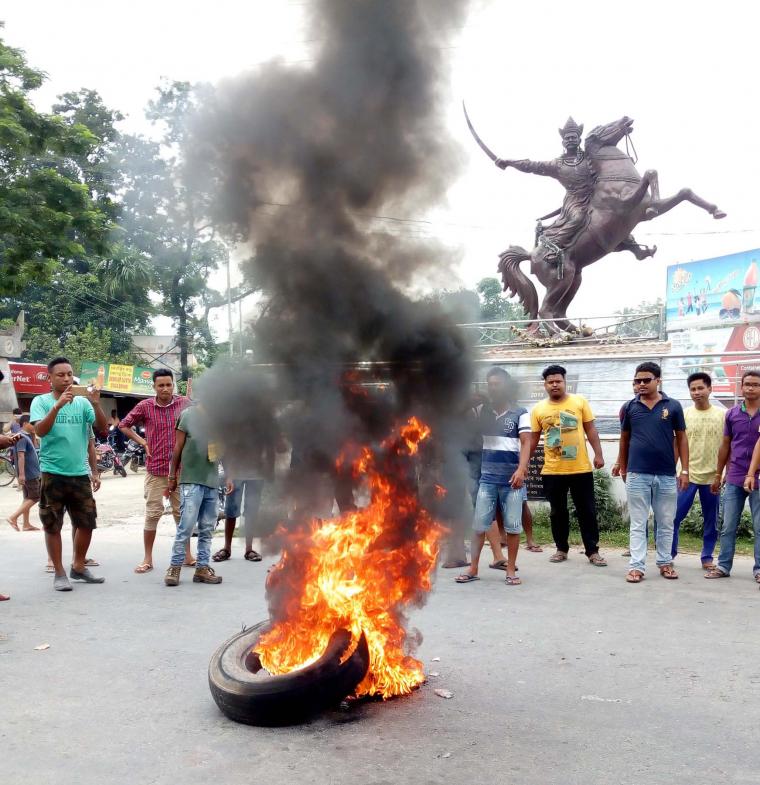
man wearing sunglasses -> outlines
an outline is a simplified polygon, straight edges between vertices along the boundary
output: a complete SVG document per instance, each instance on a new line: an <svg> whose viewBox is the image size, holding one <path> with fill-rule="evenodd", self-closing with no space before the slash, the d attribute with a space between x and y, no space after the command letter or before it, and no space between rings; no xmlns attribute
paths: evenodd
<svg viewBox="0 0 760 785"><path fill-rule="evenodd" d="M663 578L675 580L678 576L673 566L671 554L678 490L685 491L689 484L689 456L684 415L681 404L658 390L662 371L655 362L644 362L637 367L633 379L636 397L625 406L621 429L621 437L617 463L612 468L612 474L621 476L626 484L630 521L630 566L626 581L637 584L643 580L646 568L647 542L647 522L651 508L657 521L656 544L657 557L656 562ZM682 468L677 477L674 438Z"/></svg>

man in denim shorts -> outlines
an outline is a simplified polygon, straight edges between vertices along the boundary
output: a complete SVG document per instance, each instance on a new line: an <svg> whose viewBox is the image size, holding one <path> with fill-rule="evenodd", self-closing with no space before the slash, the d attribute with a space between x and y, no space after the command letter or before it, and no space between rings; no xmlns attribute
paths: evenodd
<svg viewBox="0 0 760 785"><path fill-rule="evenodd" d="M470 571L455 578L458 583L467 583L477 580L480 555L488 532L496 516L497 506L501 509L507 541L506 584L518 585L522 582L516 575L516 560L522 526L522 509L530 451L530 421L527 410L511 402L514 397L514 388L510 375L503 369L495 366L486 374L490 405L483 405L476 410L483 436L481 472L475 504Z"/></svg>
<svg viewBox="0 0 760 785"><path fill-rule="evenodd" d="M62 547L61 536L64 514L68 512L74 531L73 557L69 577L88 583L103 583L105 579L93 575L86 565L86 555L96 523L96 507L93 494L101 486L98 476L87 463L91 428L101 433L107 430L106 418L99 404L100 390L91 390L86 397L73 395L73 368L66 357L57 357L47 365L52 392L35 397L31 405L30 418L41 441L40 461L41 479L39 514L44 529L48 554L55 570L54 587L55 591L70 591L71 587L62 563Z"/></svg>

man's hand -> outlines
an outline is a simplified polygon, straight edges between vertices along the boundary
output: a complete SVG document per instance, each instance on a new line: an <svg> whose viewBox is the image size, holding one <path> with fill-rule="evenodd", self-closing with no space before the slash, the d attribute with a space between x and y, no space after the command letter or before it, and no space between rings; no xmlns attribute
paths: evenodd
<svg viewBox="0 0 760 785"><path fill-rule="evenodd" d="M93 385L89 385L87 389L87 397L90 402L94 405L99 404L101 394L101 390Z"/></svg>
<svg viewBox="0 0 760 785"><path fill-rule="evenodd" d="M511 162L507 159L503 159L497 158L494 162L497 167L503 170L510 166Z"/></svg>
<svg viewBox="0 0 760 785"><path fill-rule="evenodd" d="M684 491L688 489L689 483L689 474L680 473L677 480L677 487L679 491Z"/></svg>
<svg viewBox="0 0 760 785"><path fill-rule="evenodd" d="M19 486L21 486L25 485L26 481L25 476L23 475L19 475L17 479Z"/></svg>
<svg viewBox="0 0 760 785"><path fill-rule="evenodd" d="M716 495L720 493L722 485L722 479L720 474L716 474L710 486L711 492Z"/></svg>
<svg viewBox="0 0 760 785"><path fill-rule="evenodd" d="M177 481L176 477L169 477L167 484L167 494L163 494L168 498L169 494L175 491L177 487Z"/></svg>
<svg viewBox="0 0 760 785"><path fill-rule="evenodd" d="M523 487L527 474L527 470L519 468L511 475L510 484L513 489L519 489Z"/></svg>
<svg viewBox="0 0 760 785"><path fill-rule="evenodd" d="M227 481L225 487L225 493L227 494L231 494L234 490L235 487L233 482L231 481Z"/></svg>
<svg viewBox="0 0 760 785"><path fill-rule="evenodd" d="M60 396L55 403L54 408L58 412L64 406L73 402L74 396L70 385Z"/></svg>
<svg viewBox="0 0 760 785"><path fill-rule="evenodd" d="M611 468L611 475L614 477L619 477L625 484L627 473L627 469L616 462Z"/></svg>
<svg viewBox="0 0 760 785"><path fill-rule="evenodd" d="M16 434L0 434L0 448L5 448L13 446L22 436L21 432Z"/></svg>
<svg viewBox="0 0 760 785"><path fill-rule="evenodd" d="M749 475L745 477L744 484L744 489L746 492L750 492L754 491L757 485L755 478Z"/></svg>
<svg viewBox="0 0 760 785"><path fill-rule="evenodd" d="M99 474L91 474L91 483L93 492L97 492L101 486L101 480Z"/></svg>
<svg viewBox="0 0 760 785"><path fill-rule="evenodd" d="M593 461L593 465L595 469L599 469L603 468L605 464L603 456L599 455L600 456L595 456Z"/></svg>
<svg viewBox="0 0 760 785"><path fill-rule="evenodd" d="M152 457L150 449L147 440L144 439L141 444L145 451L146 456L146 460L151 458Z"/></svg>

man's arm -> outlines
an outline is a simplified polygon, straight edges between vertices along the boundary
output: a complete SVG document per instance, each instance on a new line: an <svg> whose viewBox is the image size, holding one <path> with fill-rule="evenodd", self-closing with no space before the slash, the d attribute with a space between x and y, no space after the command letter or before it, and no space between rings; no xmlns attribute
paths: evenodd
<svg viewBox="0 0 760 785"><path fill-rule="evenodd" d="M537 448L539 444L541 437L542 433L541 431L535 432L535 431L530 434L530 454L533 455Z"/></svg>
<svg viewBox="0 0 760 785"><path fill-rule="evenodd" d="M630 440L630 431L622 431L620 436L618 457L612 468L612 476L620 476L625 482L627 471L627 463L629 454Z"/></svg>
<svg viewBox="0 0 760 785"><path fill-rule="evenodd" d="M100 473L97 464L97 452L95 446L95 441L93 437L88 440L88 461L90 469L90 475L93 491L96 492L101 487Z"/></svg>
<svg viewBox="0 0 760 785"><path fill-rule="evenodd" d="M177 486L177 474L181 461L182 452L185 444L186 438L185 432L179 429L175 429L175 442L173 450L168 480L168 489L171 493Z"/></svg>
<svg viewBox="0 0 760 785"><path fill-rule="evenodd" d="M99 435L103 435L107 434L108 428L108 422L100 404L100 391L96 388L89 392L88 391L87 397L93 408L95 418L93 426L93 430Z"/></svg>
<svg viewBox="0 0 760 785"><path fill-rule="evenodd" d="M527 159L514 160L506 159L497 159L494 164L503 170L509 167L514 168L522 172L551 177L557 179L559 170L558 164L554 161L535 162Z"/></svg>
<svg viewBox="0 0 760 785"><path fill-rule="evenodd" d="M716 494L720 492L720 489L724 470L730 458L731 446L731 436L724 435L718 454L718 460L716 472L714 479L711 485L711 491Z"/></svg>
<svg viewBox="0 0 760 785"><path fill-rule="evenodd" d="M142 437L134 430L132 426L144 423L144 416L140 403L119 423L119 430L129 439L134 441L145 449L147 458L151 458L151 455L147 440Z"/></svg>
<svg viewBox="0 0 760 785"><path fill-rule="evenodd" d="M689 484L688 468L689 460L689 452L687 436L685 430L677 430L675 433L675 440L679 457L681 464L681 471L678 476L678 486L680 490L686 490Z"/></svg>
<svg viewBox="0 0 760 785"><path fill-rule="evenodd" d="M73 401L74 397L70 387L61 394L47 414L41 419L33 422L37 436L42 437L46 436L50 431L55 423L58 414L63 407Z"/></svg>
<svg viewBox="0 0 760 785"><path fill-rule="evenodd" d="M604 465L604 461L599 434L594 420L583 422L583 427L587 438L594 452L594 459L593 464L595 469L601 469Z"/></svg>
<svg viewBox="0 0 760 785"><path fill-rule="evenodd" d="M522 487L527 476L528 466L531 454L531 433L526 431L519 434L520 446L520 456L518 468L513 474L510 480L511 488L518 489Z"/></svg>
<svg viewBox="0 0 760 785"><path fill-rule="evenodd" d="M25 482L25 469L26 455L25 450L17 450L17 467L18 481L19 485L23 485Z"/></svg>

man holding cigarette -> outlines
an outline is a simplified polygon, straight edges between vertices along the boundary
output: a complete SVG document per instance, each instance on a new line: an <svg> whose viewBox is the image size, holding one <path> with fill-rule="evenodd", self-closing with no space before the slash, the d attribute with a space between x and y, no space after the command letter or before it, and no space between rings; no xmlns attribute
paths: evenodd
<svg viewBox="0 0 760 785"><path fill-rule="evenodd" d="M88 450L91 428L98 432L105 432L107 428L106 418L99 404L100 390L88 387L85 396L82 390L75 389L72 365L65 357L57 357L49 362L47 368L52 393L36 396L31 405L30 419L41 442L40 459L41 478L39 511L45 534L47 550L54 567L54 590L59 591L71 591L71 586L62 563L61 532L64 514L68 512L74 531L73 558L69 578L89 583L103 583L105 579L93 575L85 564L86 556L96 522L96 507L93 494L101 486L97 474L91 474L88 465Z"/></svg>

